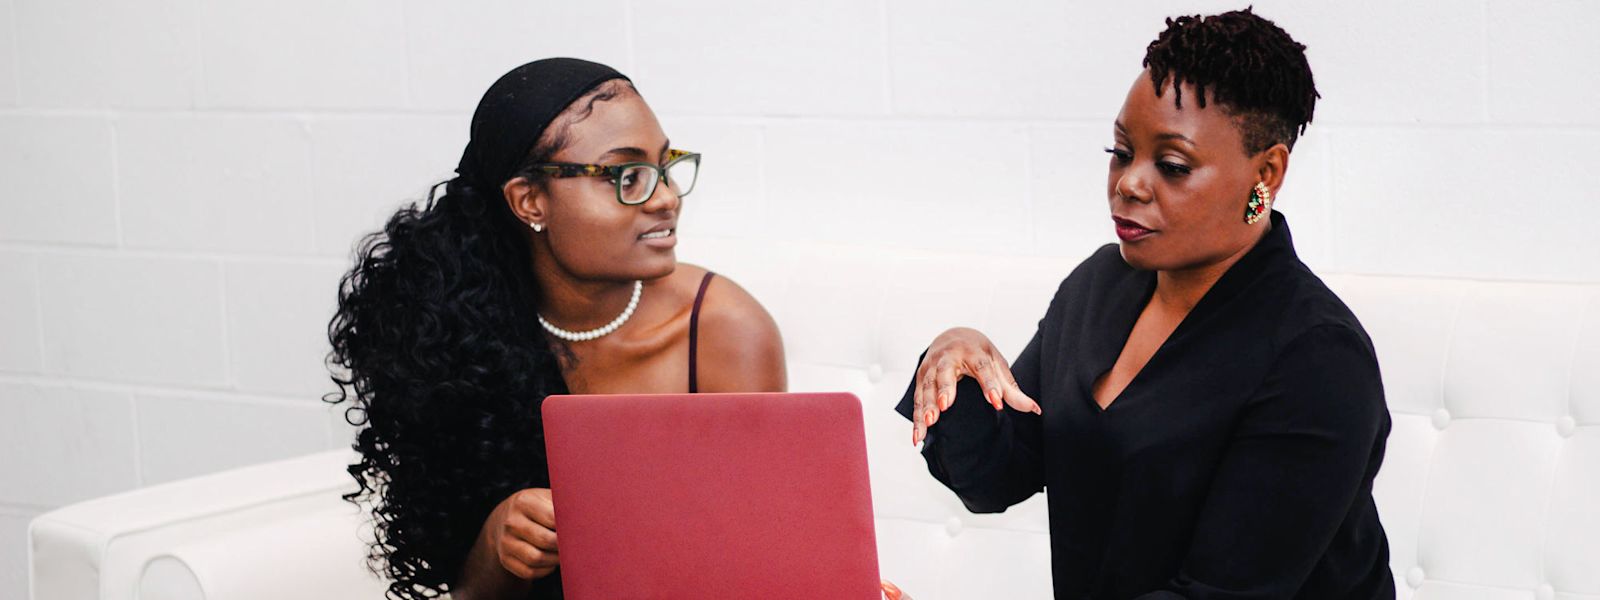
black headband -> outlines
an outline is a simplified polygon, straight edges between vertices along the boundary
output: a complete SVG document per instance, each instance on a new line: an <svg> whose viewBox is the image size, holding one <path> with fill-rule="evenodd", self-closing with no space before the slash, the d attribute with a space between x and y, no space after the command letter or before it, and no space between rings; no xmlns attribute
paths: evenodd
<svg viewBox="0 0 1600 600"><path fill-rule="evenodd" d="M554 119L573 102L606 81L628 78L609 66L573 58L550 58L527 63L503 75L488 90L479 102L471 122L470 138L456 170L457 174L468 183L485 190L496 190L513 176L515 170Z"/></svg>

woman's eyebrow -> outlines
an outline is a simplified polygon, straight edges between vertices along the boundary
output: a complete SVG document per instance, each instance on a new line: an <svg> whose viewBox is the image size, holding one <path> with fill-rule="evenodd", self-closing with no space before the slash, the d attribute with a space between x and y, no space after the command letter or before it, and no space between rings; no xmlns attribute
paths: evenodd
<svg viewBox="0 0 1600 600"><path fill-rule="evenodd" d="M601 159L611 156L616 156L625 158L642 160L648 158L649 153L639 147L627 146L623 147L614 148L600 155ZM670 148L670 140L663 144L658 154L664 157Z"/></svg>
<svg viewBox="0 0 1600 600"><path fill-rule="evenodd" d="M1197 144L1190 138L1182 134L1174 132L1164 132L1157 135L1156 140L1163 141L1175 140L1184 142L1191 146L1197 146Z"/></svg>
<svg viewBox="0 0 1600 600"><path fill-rule="evenodd" d="M1197 144L1190 138L1180 133L1174 132L1162 132L1155 136L1158 141L1166 141L1175 140L1184 142L1191 146L1197 146ZM1126 127L1120 121L1114 121L1114 126L1117 132L1127 135Z"/></svg>
<svg viewBox="0 0 1600 600"><path fill-rule="evenodd" d="M617 156L627 158L643 158L647 156L647 152L641 148L628 146L630 147L622 147L614 148L600 155L602 159L609 156Z"/></svg>

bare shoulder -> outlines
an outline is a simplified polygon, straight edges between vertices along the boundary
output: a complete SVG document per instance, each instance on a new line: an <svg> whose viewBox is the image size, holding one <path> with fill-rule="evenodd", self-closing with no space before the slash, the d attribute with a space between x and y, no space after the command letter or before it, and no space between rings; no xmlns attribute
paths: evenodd
<svg viewBox="0 0 1600 600"><path fill-rule="evenodd" d="M783 391L786 387L786 372L781 334L774 319L755 297L733 280L719 274L707 282L699 318L700 360L700 380L705 391ZM696 292L707 270L693 265L680 265L695 280Z"/></svg>

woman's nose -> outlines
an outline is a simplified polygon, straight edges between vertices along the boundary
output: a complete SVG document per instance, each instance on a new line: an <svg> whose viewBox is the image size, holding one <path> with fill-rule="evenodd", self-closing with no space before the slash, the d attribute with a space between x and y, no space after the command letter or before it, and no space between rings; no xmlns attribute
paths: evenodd
<svg viewBox="0 0 1600 600"><path fill-rule="evenodd" d="M1114 190L1119 197L1129 201L1148 202L1150 198L1148 188L1134 170L1128 170L1117 180Z"/></svg>
<svg viewBox="0 0 1600 600"><path fill-rule="evenodd" d="M674 191L668 181L663 179L658 184L650 197L640 207L646 212L657 212L665 210L677 210L681 205L681 197Z"/></svg>

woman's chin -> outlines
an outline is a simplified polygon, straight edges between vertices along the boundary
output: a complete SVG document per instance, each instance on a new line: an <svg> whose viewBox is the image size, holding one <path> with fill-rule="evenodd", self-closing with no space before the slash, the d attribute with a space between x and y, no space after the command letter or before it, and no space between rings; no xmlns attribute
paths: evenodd
<svg viewBox="0 0 1600 600"><path fill-rule="evenodd" d="M675 272L678 264L674 253L669 251L663 256L657 256L643 262L640 266L640 275L636 278L646 280L653 280L668 276Z"/></svg>
<svg viewBox="0 0 1600 600"><path fill-rule="evenodd" d="M1159 262L1151 253L1147 246L1142 246L1138 243L1120 242L1119 247L1120 253L1125 262L1132 268L1140 270L1156 270Z"/></svg>

